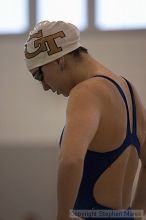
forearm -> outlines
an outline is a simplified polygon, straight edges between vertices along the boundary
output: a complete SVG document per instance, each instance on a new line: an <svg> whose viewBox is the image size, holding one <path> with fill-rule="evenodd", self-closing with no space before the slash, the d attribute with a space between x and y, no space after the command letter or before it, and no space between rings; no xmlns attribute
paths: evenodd
<svg viewBox="0 0 146 220"><path fill-rule="evenodd" d="M132 207L134 209L140 209L144 210L144 214L146 214L146 168L142 167L141 169L138 183L137 188L134 199L133 198Z"/></svg>
<svg viewBox="0 0 146 220"><path fill-rule="evenodd" d="M58 194L57 192L58 206L58 210L57 217L58 215L58 220L62 218L63 215L64 217L64 218L69 216L69 210L73 208L78 192L82 176L83 170L83 161L73 162L67 162L63 161L59 163L58 178L58 182L57 186Z"/></svg>

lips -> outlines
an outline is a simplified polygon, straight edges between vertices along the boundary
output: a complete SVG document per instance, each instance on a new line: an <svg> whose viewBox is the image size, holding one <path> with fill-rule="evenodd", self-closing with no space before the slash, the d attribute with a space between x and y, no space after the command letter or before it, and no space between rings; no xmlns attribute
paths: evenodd
<svg viewBox="0 0 146 220"><path fill-rule="evenodd" d="M58 90L57 93L57 95L60 95L61 94Z"/></svg>
<svg viewBox="0 0 146 220"><path fill-rule="evenodd" d="M57 90L55 90L51 89L51 90L54 94Z"/></svg>
<svg viewBox="0 0 146 220"><path fill-rule="evenodd" d="M62 93L59 91L55 90L51 90L52 92L58 94L56 95L60 95Z"/></svg>

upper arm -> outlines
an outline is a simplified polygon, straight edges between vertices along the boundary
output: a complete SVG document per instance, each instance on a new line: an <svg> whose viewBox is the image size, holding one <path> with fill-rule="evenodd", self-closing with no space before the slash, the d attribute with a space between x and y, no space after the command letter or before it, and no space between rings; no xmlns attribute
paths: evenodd
<svg viewBox="0 0 146 220"><path fill-rule="evenodd" d="M70 159L84 159L88 147L94 136L97 131L99 125L100 119L100 105L97 96L95 96L93 92L92 92L86 88L79 88L81 87L73 89L73 90L70 95L67 107L66 118L66 125L64 131L61 147L61 152L60 154L61 158L72 160Z"/></svg>

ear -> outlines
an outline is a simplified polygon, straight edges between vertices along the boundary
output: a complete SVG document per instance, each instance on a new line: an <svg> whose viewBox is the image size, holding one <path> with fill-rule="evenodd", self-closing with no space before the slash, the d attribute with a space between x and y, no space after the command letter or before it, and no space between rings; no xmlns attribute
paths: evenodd
<svg viewBox="0 0 146 220"><path fill-rule="evenodd" d="M62 57L58 59L58 63L59 65L63 65L64 67L64 57Z"/></svg>
<svg viewBox="0 0 146 220"><path fill-rule="evenodd" d="M62 57L56 60L62 72L64 69L64 57Z"/></svg>
<svg viewBox="0 0 146 220"><path fill-rule="evenodd" d="M54 61L59 65L60 59L61 58L59 58Z"/></svg>

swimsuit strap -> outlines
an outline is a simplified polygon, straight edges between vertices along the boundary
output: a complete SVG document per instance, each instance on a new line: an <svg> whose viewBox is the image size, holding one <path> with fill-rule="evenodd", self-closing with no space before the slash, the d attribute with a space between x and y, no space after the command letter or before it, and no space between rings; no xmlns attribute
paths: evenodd
<svg viewBox="0 0 146 220"><path fill-rule="evenodd" d="M116 86L119 91L119 92L123 99L126 107L127 115L127 135L131 134L130 125L130 120L128 106L126 97L122 89L118 84L118 83L114 81L114 80L109 77L102 75L96 75L93 77L101 77L106 79L110 81Z"/></svg>
<svg viewBox="0 0 146 220"><path fill-rule="evenodd" d="M130 83L127 79L124 78L126 81L130 91L132 101L132 105L133 119L132 134L137 135L137 127L136 112L136 105L134 96L132 87Z"/></svg>

